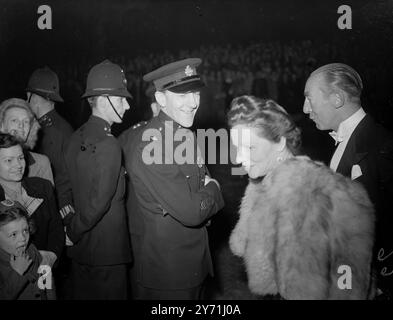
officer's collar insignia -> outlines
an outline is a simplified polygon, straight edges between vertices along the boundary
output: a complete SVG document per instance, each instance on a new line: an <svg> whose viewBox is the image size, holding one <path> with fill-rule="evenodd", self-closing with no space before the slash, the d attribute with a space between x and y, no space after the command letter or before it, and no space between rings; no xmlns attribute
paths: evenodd
<svg viewBox="0 0 393 320"><path fill-rule="evenodd" d="M136 124L131 128L135 129L141 126L141 123L138 123Z"/></svg>
<svg viewBox="0 0 393 320"><path fill-rule="evenodd" d="M188 65L187 65L184 72L185 72L186 76L188 76L188 77L193 75L194 74L194 70Z"/></svg>
<svg viewBox="0 0 393 320"><path fill-rule="evenodd" d="M49 115L45 115L43 116L39 119L38 120L38 121L40 125L45 127L53 125L52 124L52 120Z"/></svg>

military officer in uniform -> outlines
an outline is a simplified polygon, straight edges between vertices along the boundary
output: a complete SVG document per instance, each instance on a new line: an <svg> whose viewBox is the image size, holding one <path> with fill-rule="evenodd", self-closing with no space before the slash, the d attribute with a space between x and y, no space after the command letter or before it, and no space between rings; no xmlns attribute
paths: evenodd
<svg viewBox="0 0 393 320"><path fill-rule="evenodd" d="M126 175L126 208L128 213L132 212L132 215L128 215L129 229L131 238L131 242L133 251L137 250L141 246L139 246L141 235L141 228L138 222L142 220L137 218L138 216L136 212L138 208L137 202L134 189L132 183L129 178L129 175ZM123 132L119 137L118 140L122 148L123 154L123 160L126 165L127 161L124 157L127 155L127 159L132 152L133 142L134 138L143 130L148 123L148 121L141 121ZM132 267L130 271L131 289L133 297L137 297L136 284L137 277L136 268ZM156 117L160 111L160 107L154 100L150 105L152 117ZM141 255L137 252L133 252L133 261L134 265L136 262L135 258Z"/></svg>
<svg viewBox="0 0 393 320"><path fill-rule="evenodd" d="M41 127L40 137L35 148L38 152L48 156L52 166L53 173L58 204L63 217L68 213L73 211L72 193L67 170L65 166L64 155L66 149L73 130L69 123L56 112L55 107L55 102L64 102L59 93L59 83L58 76L48 67L36 69L31 75L26 89L27 95L27 99L30 104L32 110L38 120Z"/></svg>
<svg viewBox="0 0 393 320"><path fill-rule="evenodd" d="M121 123L124 114L129 108L126 98L131 97L127 89L125 76L123 71L118 65L106 60L91 69L88 75L86 91L82 97L87 98L92 110L92 114L88 121L72 135L66 155L66 164L69 169L75 206L75 214L70 214L65 218L66 232L73 244L69 251L72 262L71 272L73 299L127 299L127 266L131 261L131 252L124 200L125 186L125 171L121 164L121 149L117 140L111 133L111 124L116 123Z"/></svg>
<svg viewBox="0 0 393 320"><path fill-rule="evenodd" d="M144 81L153 81L156 90L155 97L161 109L160 113L146 124L130 141L125 155L127 171L130 177L135 204L133 209L129 211L133 250L135 262L136 283L132 284L136 293L135 299L202 299L203 284L208 275L214 275L208 241L207 225L212 216L220 210L224 204L218 182L210 177L201 157L194 134L188 128L192 126L195 114L199 106L199 90L204 85L196 71L196 67L202 62L199 58L178 61L162 67L144 76ZM187 144L192 155L187 162L182 161L174 151L182 143ZM150 161L151 149L159 150L158 161ZM173 138L179 134L183 136L182 141Z"/></svg>

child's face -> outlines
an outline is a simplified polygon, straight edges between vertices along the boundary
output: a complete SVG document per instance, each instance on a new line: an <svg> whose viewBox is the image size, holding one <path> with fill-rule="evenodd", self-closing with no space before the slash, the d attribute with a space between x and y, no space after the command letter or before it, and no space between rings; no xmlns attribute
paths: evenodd
<svg viewBox="0 0 393 320"><path fill-rule="evenodd" d="M8 254L16 256L20 256L26 249L29 241L29 227L25 218L20 218L20 219L12 221L0 227L0 248L7 252Z"/></svg>

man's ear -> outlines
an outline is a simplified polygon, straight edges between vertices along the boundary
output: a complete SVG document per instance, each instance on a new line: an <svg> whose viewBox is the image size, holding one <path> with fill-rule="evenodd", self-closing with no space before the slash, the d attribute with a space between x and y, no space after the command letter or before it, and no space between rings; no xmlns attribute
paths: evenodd
<svg viewBox="0 0 393 320"><path fill-rule="evenodd" d="M280 139L280 140L277 145L277 150L281 152L282 151L283 151L286 145L286 139L283 135Z"/></svg>
<svg viewBox="0 0 393 320"><path fill-rule="evenodd" d="M166 104L166 97L164 93L165 92L157 91L155 93L155 98L158 104L163 108L165 108Z"/></svg>
<svg viewBox="0 0 393 320"><path fill-rule="evenodd" d="M346 97L344 93L345 92L339 91L334 92L330 95L331 103L334 105L335 109L339 109L340 108L344 105L346 101Z"/></svg>
<svg viewBox="0 0 393 320"><path fill-rule="evenodd" d="M101 105L105 103L106 102L102 102L102 100L105 98L102 96L97 96L96 101L96 106L97 108Z"/></svg>
<svg viewBox="0 0 393 320"><path fill-rule="evenodd" d="M98 96L95 103L95 108L100 114L104 114L106 109L109 107L110 107L109 102L106 97L102 96Z"/></svg>
<svg viewBox="0 0 393 320"><path fill-rule="evenodd" d="M160 105L156 102L152 102L151 105L151 109L153 113L153 117L157 116L159 114L161 106L160 108Z"/></svg>

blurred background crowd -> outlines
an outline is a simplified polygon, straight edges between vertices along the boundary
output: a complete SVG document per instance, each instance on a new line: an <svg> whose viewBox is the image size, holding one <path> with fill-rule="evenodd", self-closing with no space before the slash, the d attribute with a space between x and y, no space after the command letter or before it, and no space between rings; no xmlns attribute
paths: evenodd
<svg viewBox="0 0 393 320"><path fill-rule="evenodd" d="M2 0L4 4L0 21L0 68L2 72L0 79L0 100L13 96L23 96L28 77L36 68L48 65L59 75L61 91L66 103L58 106L59 111L75 129L86 121L90 112L88 104L80 99L85 87L88 69L107 58L123 67L127 75L129 91L134 95L131 104L132 108L126 115L124 123L113 130L116 135L133 124L151 117L149 105L152 97L152 89L141 79L144 74L163 64L185 57L199 57L203 59L200 69L208 88L202 93L202 102L196 121L199 127L223 127L225 110L233 97L242 94L251 94L275 99L297 118L301 120L302 112L304 83L310 71L323 64L333 62L347 63L356 69L362 77L365 87L362 99L364 108L387 127L393 128L392 112L393 96L390 86L393 82L392 40L393 34L391 24L393 12L393 2L386 0L358 0L345 2L352 10L352 29L342 31L337 27L339 0L321 1L268 0L262 1L248 0L241 4L233 0L197 1L157 0L135 1L120 0L110 1L98 0L93 2L71 0L66 2L54 0L48 2L52 10L53 30L39 30L36 26L40 1Z"/></svg>
<svg viewBox="0 0 393 320"><path fill-rule="evenodd" d="M251 94L261 97L269 97L279 102L291 114L297 119L301 118L304 98L303 92L306 79L312 71L319 66L333 61L350 63L362 75L365 86L363 101L364 107L376 118L387 126L392 128L392 121L389 116L393 107L393 99L389 85L393 83L392 65L393 60L386 57L382 64L378 59L372 64L365 60L361 49L355 45L313 40L304 40L300 41L256 41L245 44L228 43L221 45L204 45L194 49L160 50L137 56L131 58L120 54L111 56L110 60L123 66L128 82L128 89L133 95L131 111L127 113L125 122L116 129L117 133L139 121L146 120L151 117L149 105L154 98L154 88L142 79L143 75L164 64L187 57L201 57L203 62L199 69L207 86L203 95L203 101L197 120L199 127L219 127L224 125L226 109L234 97L244 94ZM65 107L60 110L72 125L76 128L86 121L89 113L89 105L80 99L85 87L85 66L70 63L51 66L58 73L61 83L61 92L66 98Z"/></svg>

